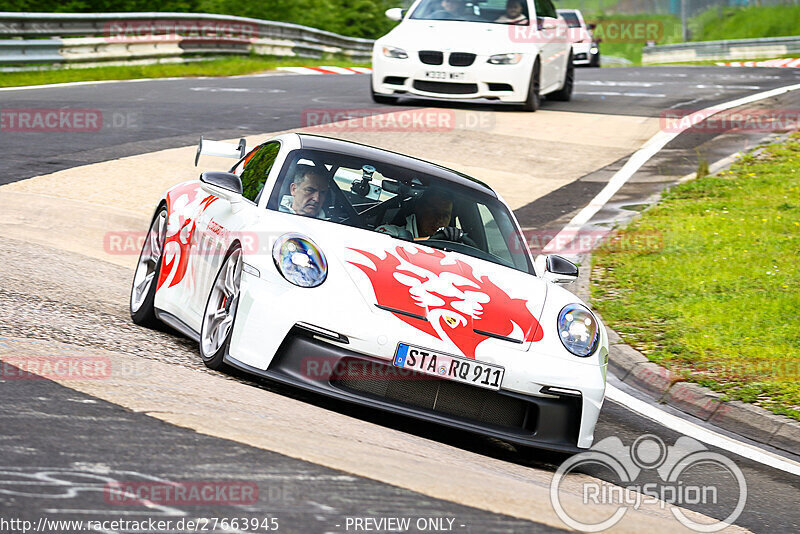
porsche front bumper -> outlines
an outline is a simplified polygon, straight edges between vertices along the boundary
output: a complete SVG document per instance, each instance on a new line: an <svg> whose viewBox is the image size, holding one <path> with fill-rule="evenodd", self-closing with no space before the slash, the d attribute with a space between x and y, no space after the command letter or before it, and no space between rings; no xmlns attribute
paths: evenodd
<svg viewBox="0 0 800 534"><path fill-rule="evenodd" d="M286 337L266 370L257 369L228 357L227 363L242 370L350 402L498 438L515 444L572 453L584 450L577 447L582 414L582 397L572 395L532 396L500 390L495 391L398 369L385 360L352 351L340 345L322 341L294 327Z"/></svg>

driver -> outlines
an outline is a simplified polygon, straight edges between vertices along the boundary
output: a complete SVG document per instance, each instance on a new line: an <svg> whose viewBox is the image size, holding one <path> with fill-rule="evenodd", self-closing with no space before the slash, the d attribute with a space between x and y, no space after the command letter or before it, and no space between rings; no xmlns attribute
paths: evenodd
<svg viewBox="0 0 800 534"><path fill-rule="evenodd" d="M325 215L322 205L329 188L328 179L314 167L306 165L298 165L294 178L290 186L290 195L285 195L280 202L279 211L323 219Z"/></svg>
<svg viewBox="0 0 800 534"><path fill-rule="evenodd" d="M386 233L394 237L411 240L440 239L452 241L461 241L467 236L459 228L449 226L452 217L453 203L451 196L444 191L435 189L428 189L415 204L415 212L406 217L406 224L402 226L387 224L379 226L376 231L382 233Z"/></svg>
<svg viewBox="0 0 800 534"><path fill-rule="evenodd" d="M471 18L471 13L468 12L465 0L442 0L440 5L441 7L430 14L427 18L438 20L460 20L464 18Z"/></svg>

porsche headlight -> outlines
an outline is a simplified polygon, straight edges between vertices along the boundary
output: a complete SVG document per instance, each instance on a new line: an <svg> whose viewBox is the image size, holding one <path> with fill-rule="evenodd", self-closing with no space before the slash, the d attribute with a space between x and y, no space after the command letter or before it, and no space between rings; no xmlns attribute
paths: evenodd
<svg viewBox="0 0 800 534"><path fill-rule="evenodd" d="M576 356L583 357L590 356L597 348L600 337L599 323L590 311L580 304L569 304L562 309L558 318L558 331L560 340L567 350Z"/></svg>
<svg viewBox="0 0 800 534"><path fill-rule="evenodd" d="M285 279L295 285L308 288L320 286L325 280L327 275L327 262L325 256L309 238L299 234L285 234L278 239L273 248L273 259L277 268Z"/></svg>
<svg viewBox="0 0 800 534"><path fill-rule="evenodd" d="M383 46L382 51L384 56L397 59L407 59L408 55L406 51L402 49L395 47L387 46Z"/></svg>
<svg viewBox="0 0 800 534"><path fill-rule="evenodd" d="M488 63L492 64L501 65L511 65L519 63L522 59L523 55L519 53L509 53L505 54L501 54L493 55L488 59Z"/></svg>

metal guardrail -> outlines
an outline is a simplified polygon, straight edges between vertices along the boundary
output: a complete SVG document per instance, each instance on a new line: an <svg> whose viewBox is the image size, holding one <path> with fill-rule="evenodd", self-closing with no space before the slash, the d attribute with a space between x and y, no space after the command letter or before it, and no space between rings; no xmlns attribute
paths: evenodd
<svg viewBox="0 0 800 534"><path fill-rule="evenodd" d="M370 61L373 40L345 36L295 24L224 15L181 13L30 13L0 12L0 65L72 63L77 62L100 62L168 58L202 54L220 55L225 54L247 55L251 53L310 58L340 56L361 62Z"/></svg>
<svg viewBox="0 0 800 534"><path fill-rule="evenodd" d="M6 61L14 63L59 63L65 60L60 54L62 43L61 39L43 39L41 40L0 40L0 61Z"/></svg>
<svg viewBox="0 0 800 534"><path fill-rule="evenodd" d="M800 54L800 36L785 37L691 42L643 47L642 64L657 64L681 62L750 59L768 58L796 54Z"/></svg>

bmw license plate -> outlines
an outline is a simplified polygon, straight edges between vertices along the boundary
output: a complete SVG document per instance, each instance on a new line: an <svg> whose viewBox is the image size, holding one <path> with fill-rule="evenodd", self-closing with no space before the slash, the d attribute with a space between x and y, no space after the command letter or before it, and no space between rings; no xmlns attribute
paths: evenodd
<svg viewBox="0 0 800 534"><path fill-rule="evenodd" d="M484 388L498 390L502 382L504 374L504 367L441 353L401 343L398 346L393 362L394 365L401 368L414 370L421 373L473 385Z"/></svg>
<svg viewBox="0 0 800 534"><path fill-rule="evenodd" d="M460 80L464 79L465 72L458 72L436 71L425 71L425 77L430 79L445 80Z"/></svg>

